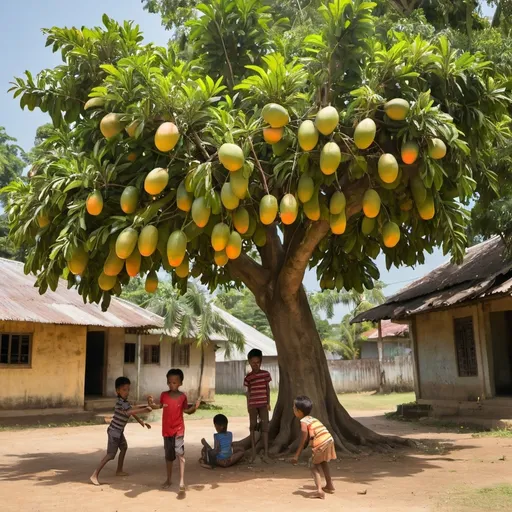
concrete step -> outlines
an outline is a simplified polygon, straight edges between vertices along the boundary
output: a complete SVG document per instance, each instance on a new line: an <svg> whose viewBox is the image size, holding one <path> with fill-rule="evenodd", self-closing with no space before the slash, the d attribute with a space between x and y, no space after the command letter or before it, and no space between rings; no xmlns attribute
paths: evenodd
<svg viewBox="0 0 512 512"><path fill-rule="evenodd" d="M432 420L433 424L439 421L460 425L464 425L469 427L474 426L478 426L490 430L501 429L512 430L512 419L502 418L504 419L488 418L480 416L458 416L444 416L440 418L430 418L422 419L421 421L427 424Z"/></svg>

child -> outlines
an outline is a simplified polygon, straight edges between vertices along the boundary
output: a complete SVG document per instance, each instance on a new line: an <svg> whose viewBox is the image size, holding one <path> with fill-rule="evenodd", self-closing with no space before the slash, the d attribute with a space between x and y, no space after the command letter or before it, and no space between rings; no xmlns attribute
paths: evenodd
<svg viewBox="0 0 512 512"><path fill-rule="evenodd" d="M185 427L183 414L194 414L200 405L200 398L196 401L195 405L188 407L187 396L178 389L183 383L184 376L182 370L178 369L172 369L167 372L167 383L169 390L161 393L160 400L160 404L155 404L152 396L148 396L148 404L152 409L163 408L162 425L162 433L164 440L164 446L167 474L167 478L162 487L168 489L171 485L173 463L177 455L179 459L180 479L179 489L181 494L185 492L184 473L185 466L184 449L184 437Z"/></svg>
<svg viewBox="0 0 512 512"><path fill-rule="evenodd" d="M331 477L328 462L336 459L334 441L331 435L325 426L318 420L310 415L313 407L312 401L306 396L300 396L295 399L293 411L295 415L300 421L302 436L299 446L292 462L296 465L300 455L308 439L312 441L312 457L310 461L312 465L312 474L318 491L311 496L313 498L325 499L325 493L333 494L335 490ZM321 477L322 471L325 477L326 483L325 487L321 487Z"/></svg>
<svg viewBox="0 0 512 512"><path fill-rule="evenodd" d="M107 453L101 461L99 465L90 478L90 481L95 485L100 485L98 478L100 472L107 463L115 458L118 450L120 451L116 476L126 476L127 474L123 472L123 464L128 446L124 434L124 430L130 416L133 416L143 427L152 428L135 415L139 413L145 412L153 410L147 406L142 406L132 407L127 400L130 390L130 380L126 377L118 377L115 382L117 398L112 419L107 431L108 438Z"/></svg>
<svg viewBox="0 0 512 512"><path fill-rule="evenodd" d="M214 426L217 432L214 436L214 449L209 445L204 438L200 441L203 445L202 454L200 461L202 467L212 469L216 466L225 467L229 467L235 464L242 458L244 454L243 450L234 453L232 445L233 437L232 433L227 431L228 425L228 420L225 415L219 414L213 418Z"/></svg>
<svg viewBox="0 0 512 512"><path fill-rule="evenodd" d="M264 448L264 461L268 463L268 439L270 402L270 389L269 384L272 380L269 372L261 369L262 361L262 351L257 349L252 349L248 354L248 361L252 371L245 377L244 386L248 388L247 395L247 405L250 422L250 431L252 450L252 454L251 463L256 459L256 453L255 432L257 428L258 418L260 419Z"/></svg>

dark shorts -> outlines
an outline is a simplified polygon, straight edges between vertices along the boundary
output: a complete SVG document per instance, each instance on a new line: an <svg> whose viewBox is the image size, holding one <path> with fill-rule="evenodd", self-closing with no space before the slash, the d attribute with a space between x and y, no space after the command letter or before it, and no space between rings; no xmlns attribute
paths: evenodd
<svg viewBox="0 0 512 512"><path fill-rule="evenodd" d="M107 450L107 454L111 455L116 456L118 450L122 451L127 449L128 447L126 439L123 433L119 434L118 432L107 430L108 439Z"/></svg>
<svg viewBox="0 0 512 512"><path fill-rule="evenodd" d="M258 424L258 418L260 419L262 432L268 432L269 428L269 412L267 407L251 408L248 410L249 414L250 424L250 431L256 431Z"/></svg>
<svg viewBox="0 0 512 512"><path fill-rule="evenodd" d="M165 459L168 461L174 461L176 458L176 456L184 456L184 436L173 436L171 437L164 437L164 443Z"/></svg>

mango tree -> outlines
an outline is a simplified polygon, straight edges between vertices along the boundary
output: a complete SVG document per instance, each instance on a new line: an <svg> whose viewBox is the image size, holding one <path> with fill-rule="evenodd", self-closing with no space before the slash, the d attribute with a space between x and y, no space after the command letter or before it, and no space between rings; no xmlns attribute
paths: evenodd
<svg viewBox="0 0 512 512"><path fill-rule="evenodd" d="M465 250L468 215L463 206L476 192L491 196L497 192L497 177L488 164L496 147L510 142L507 113L510 96L483 56L456 52L445 37L429 41L392 32L385 41L376 39L372 2L335 0L320 7L321 22L286 58L286 24L260 2L216 0L196 6L201 16L191 21L183 55L175 44L166 49L143 43L139 29L129 22L120 25L105 17L103 29L48 29L48 45L62 54L62 65L15 81L12 90L22 106L50 113L56 132L42 143L28 182L18 181L9 185L9 218L13 240L30 246L25 271L35 273L41 294L56 288L62 278L87 301L101 303L104 310L134 276L144 276L148 293L158 287L158 271L171 273L174 284L184 290L190 275L213 290L221 285L249 287L268 319L278 349L280 370L279 397L273 413L270 436L274 454L295 448L299 429L292 412L292 399L299 394L309 394L315 405L314 414L328 426L341 453L377 449L403 441L375 434L352 419L339 402L330 379L327 363L302 283L306 271L314 268L323 289L370 290L380 274L373 260L383 252L388 266L415 265L438 245L460 263Z"/></svg>

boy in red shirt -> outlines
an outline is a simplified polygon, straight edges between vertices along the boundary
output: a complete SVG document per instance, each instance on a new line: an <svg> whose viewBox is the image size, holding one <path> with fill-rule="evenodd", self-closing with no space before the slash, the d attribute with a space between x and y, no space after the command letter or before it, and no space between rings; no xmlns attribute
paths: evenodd
<svg viewBox="0 0 512 512"><path fill-rule="evenodd" d="M269 411L271 410L270 399L270 389L269 385L272 380L269 372L261 369L262 359L262 351L257 349L252 349L248 355L248 361L252 371L244 378L244 386L247 387L247 404L250 422L250 431L252 450L252 457L251 462L255 462L256 454L255 432L257 427L258 418L260 419L264 448L264 461L268 463L268 442L269 420Z"/></svg>
<svg viewBox="0 0 512 512"><path fill-rule="evenodd" d="M173 463L177 456L179 460L180 476L180 483L179 487L180 493L184 493L186 489L184 481L185 459L184 454L184 437L185 427L183 414L194 414L200 405L200 398L196 401L195 405L188 407L187 396L178 389L183 383L184 376L182 370L178 369L170 369L167 374L167 383L170 390L161 393L159 404L155 404L152 396L148 396L148 405L153 409L163 408L162 423L162 433L164 440L164 446L167 475L167 479L163 485L164 488L169 488L171 484Z"/></svg>

